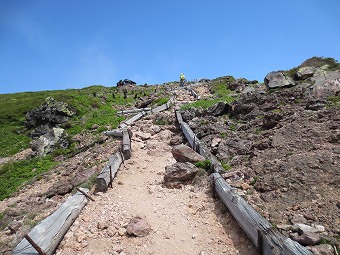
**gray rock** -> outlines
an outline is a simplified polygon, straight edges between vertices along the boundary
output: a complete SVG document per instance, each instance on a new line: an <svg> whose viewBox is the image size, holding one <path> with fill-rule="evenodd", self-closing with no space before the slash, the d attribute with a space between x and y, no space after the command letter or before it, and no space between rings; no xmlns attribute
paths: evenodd
<svg viewBox="0 0 340 255"><path fill-rule="evenodd" d="M304 80L313 76L314 74L315 69L312 67L302 67L298 69L295 73L295 75L296 79L300 80Z"/></svg>
<svg viewBox="0 0 340 255"><path fill-rule="evenodd" d="M227 104L223 102L218 102L218 103L210 107L205 111L205 115L211 115L216 117L221 116L227 113L231 109L230 105Z"/></svg>
<svg viewBox="0 0 340 255"><path fill-rule="evenodd" d="M48 97L43 104L39 107L30 111L26 114L26 118L25 125L30 128L33 127L37 127L41 125L50 124L52 125L64 123L68 121L70 117L74 116L76 114L66 103L62 102L58 102L54 99L52 97Z"/></svg>
<svg viewBox="0 0 340 255"><path fill-rule="evenodd" d="M335 253L334 254L334 249L332 245L326 244L321 244L319 245L315 245L317 246L310 247L310 249L313 253L315 255L334 255Z"/></svg>
<svg viewBox="0 0 340 255"><path fill-rule="evenodd" d="M176 160L178 162L185 162L196 163L200 161L204 161L205 159L204 157L196 152L188 146L183 144L181 144L172 148L172 152L171 150L173 156Z"/></svg>
<svg viewBox="0 0 340 255"><path fill-rule="evenodd" d="M263 118L262 120L263 122L262 127L265 129L270 129L275 127L280 121L283 117L282 114L273 112L269 113L266 113Z"/></svg>
<svg viewBox="0 0 340 255"><path fill-rule="evenodd" d="M161 127L157 125L153 125L152 127L151 125L151 130L156 133L159 133L161 131Z"/></svg>
<svg viewBox="0 0 340 255"><path fill-rule="evenodd" d="M67 148L69 144L67 137L69 137L68 136L65 130L61 128L53 128L50 132L32 141L30 144L31 149L35 152L36 155L40 156L44 156L49 153L52 152L57 149L62 148Z"/></svg>
<svg viewBox="0 0 340 255"><path fill-rule="evenodd" d="M277 227L278 229L282 229L283 230L288 231L292 229L292 225L286 224L278 224Z"/></svg>
<svg viewBox="0 0 340 255"><path fill-rule="evenodd" d="M294 214L291 219L290 218L291 223L296 224L303 223L303 224L307 223L307 221L303 215L299 214Z"/></svg>
<svg viewBox="0 0 340 255"><path fill-rule="evenodd" d="M299 223L301 224L294 224L292 228L292 229L300 234L307 233L307 232L312 233L316 233L325 231L325 228L322 226L318 225L314 227L305 224Z"/></svg>
<svg viewBox="0 0 340 255"><path fill-rule="evenodd" d="M144 140L149 140L151 136L151 134L149 133L137 132L133 133L137 136L135 137L139 137L141 140L146 141Z"/></svg>
<svg viewBox="0 0 340 255"><path fill-rule="evenodd" d="M126 230L129 235L131 235L139 237L143 237L147 235L148 235L151 230L151 228L149 224L147 223L145 219L139 217L136 217L132 218L127 226Z"/></svg>
<svg viewBox="0 0 340 255"><path fill-rule="evenodd" d="M307 232L301 235L300 235L297 233L291 233L290 235L291 239L298 242L303 245L314 245L318 244L321 240L321 239L320 235L316 233Z"/></svg>
<svg viewBox="0 0 340 255"><path fill-rule="evenodd" d="M172 165L168 166L165 167L164 184L166 187L171 188L180 188L182 184L184 184L192 180L198 171L198 169L196 166L189 162L181 163L183 162L177 162Z"/></svg>
<svg viewBox="0 0 340 255"><path fill-rule="evenodd" d="M315 77L314 82L315 80L315 84L311 87L313 95L314 95L318 98L326 98L330 96L334 96L340 93L340 73L338 72L330 72L326 74L325 75L326 79L322 76Z"/></svg>
<svg viewBox="0 0 340 255"><path fill-rule="evenodd" d="M282 87L290 87L295 85L295 82L289 77L283 73L278 71L274 71L267 74L264 80L265 85L267 89L270 89Z"/></svg>

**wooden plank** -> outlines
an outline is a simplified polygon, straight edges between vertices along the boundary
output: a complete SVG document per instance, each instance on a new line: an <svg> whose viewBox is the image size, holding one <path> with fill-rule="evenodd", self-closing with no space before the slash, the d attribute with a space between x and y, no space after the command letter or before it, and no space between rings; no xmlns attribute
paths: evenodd
<svg viewBox="0 0 340 255"><path fill-rule="evenodd" d="M122 151L124 158L124 160L130 159L131 157L131 143L130 136L127 130L124 130L123 133Z"/></svg>
<svg viewBox="0 0 340 255"><path fill-rule="evenodd" d="M117 112L117 115L125 115L137 113L145 111L146 112L148 112L152 110L152 108L140 108L136 109L133 109L125 110Z"/></svg>
<svg viewBox="0 0 340 255"><path fill-rule="evenodd" d="M61 205L59 209L49 216L42 221L29 232L29 237L39 246L42 251L48 255L52 255L56 249L58 245L74 221L78 216L83 208L87 204L87 200L85 196L79 192L70 197ZM39 255L39 254L26 239L23 239L16 247L11 254L20 255ZM83 191L88 192L88 189L82 189Z"/></svg>
<svg viewBox="0 0 340 255"><path fill-rule="evenodd" d="M104 134L104 135L108 136L119 137L123 137L123 130L119 129L116 129L112 130L103 132Z"/></svg>
<svg viewBox="0 0 340 255"><path fill-rule="evenodd" d="M183 133L191 146L192 148L194 144L194 137L195 135L187 123L183 122L181 126L182 130Z"/></svg>
<svg viewBox="0 0 340 255"><path fill-rule="evenodd" d="M183 122L184 122L181 114L180 111L176 110L175 112L177 120L181 128Z"/></svg>
<svg viewBox="0 0 340 255"><path fill-rule="evenodd" d="M283 243L282 253L279 255L293 255L297 254L306 255L313 255L313 253L302 246L296 242L290 239L291 238L286 238Z"/></svg>
<svg viewBox="0 0 340 255"><path fill-rule="evenodd" d="M116 152L110 159L107 165L103 168L101 172L98 176L96 180L96 190L102 192L108 191L107 190L111 179L110 176L110 167L111 165L112 179L113 179L118 170L120 166L123 161L123 158L120 152Z"/></svg>
<svg viewBox="0 0 340 255"><path fill-rule="evenodd" d="M269 222L265 219L252 207L229 185L226 182L219 173L212 173L216 191L219 196L228 209L242 228L258 248L261 242L262 254L267 255L294 255L292 254L301 255L312 255L312 253L296 242L291 240L283 235L273 228ZM262 240L259 240L259 231L261 234Z"/></svg>
<svg viewBox="0 0 340 255"><path fill-rule="evenodd" d="M136 115L129 119L124 121L125 124L130 125L134 122L142 118L145 114L144 115L142 111L141 113L136 114Z"/></svg>
<svg viewBox="0 0 340 255"><path fill-rule="evenodd" d="M251 207L244 205L243 200L236 192L236 191L229 186L221 176L219 173L212 173L216 192L232 214L236 220L254 243L257 245L258 237L258 229L254 227L256 225L255 221L259 218L259 214ZM267 228L270 228L270 224L268 224Z"/></svg>
<svg viewBox="0 0 340 255"><path fill-rule="evenodd" d="M157 107L152 110L152 113L157 113L165 110L169 108L168 107L167 104L163 104L163 105Z"/></svg>

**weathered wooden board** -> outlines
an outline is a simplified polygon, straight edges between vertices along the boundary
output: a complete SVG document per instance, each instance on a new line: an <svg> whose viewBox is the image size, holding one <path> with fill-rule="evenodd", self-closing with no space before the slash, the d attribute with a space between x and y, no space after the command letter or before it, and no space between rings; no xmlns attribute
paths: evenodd
<svg viewBox="0 0 340 255"><path fill-rule="evenodd" d="M229 185L226 182L219 173L213 173L212 176L214 183L216 192L242 228L247 234L257 247L261 248L264 255L294 255L292 254L301 255L312 255L312 253L296 242L281 234L251 206ZM258 240L260 236L261 240Z"/></svg>
<svg viewBox="0 0 340 255"><path fill-rule="evenodd" d="M96 190L103 192L107 191L108 187L109 184L111 180L110 173L110 165L111 167L112 179L113 179L118 170L120 166L123 161L123 157L121 153L120 152L116 152L110 159L107 165L103 168L101 172L98 176L96 180Z"/></svg>
<svg viewBox="0 0 340 255"><path fill-rule="evenodd" d="M123 130L119 129L114 129L116 130L112 130L103 132L104 135L108 136L119 137L123 137Z"/></svg>
<svg viewBox="0 0 340 255"><path fill-rule="evenodd" d="M122 122L119 126L121 128L126 128L134 122L139 120L140 119L144 116L147 115L147 112L143 111L139 113L129 119Z"/></svg>
<svg viewBox="0 0 340 255"><path fill-rule="evenodd" d="M192 96L193 96L197 99L200 99L200 96L190 87L185 88L190 92Z"/></svg>
<svg viewBox="0 0 340 255"><path fill-rule="evenodd" d="M195 135L187 123L183 122L182 121L182 126L181 124L182 131L188 141L192 148L194 145Z"/></svg>
<svg viewBox="0 0 340 255"><path fill-rule="evenodd" d="M139 108L137 109L133 109L125 110L117 112L117 115L126 115L133 114L141 112L148 112L152 110L152 108Z"/></svg>
<svg viewBox="0 0 340 255"><path fill-rule="evenodd" d="M181 127L182 123L184 122L181 114L179 110L176 110L175 113L176 117L180 127Z"/></svg>
<svg viewBox="0 0 340 255"><path fill-rule="evenodd" d="M124 130L123 133L122 151L124 158L124 160L130 159L131 157L131 144L130 135L128 131L126 130Z"/></svg>
<svg viewBox="0 0 340 255"><path fill-rule="evenodd" d="M151 110L153 111L150 112L154 113L157 113L168 109L168 105L167 104L163 104L163 105L157 107Z"/></svg>
<svg viewBox="0 0 340 255"><path fill-rule="evenodd" d="M42 221L29 232L28 236L48 255L52 255L56 249L58 245L74 221L78 216L85 205L86 205L87 201L84 195L78 192L76 194L70 197L61 205L59 209L49 216ZM31 245L25 238L15 248L12 253L14 255L40 255ZM88 192L88 189L82 189L83 191Z"/></svg>

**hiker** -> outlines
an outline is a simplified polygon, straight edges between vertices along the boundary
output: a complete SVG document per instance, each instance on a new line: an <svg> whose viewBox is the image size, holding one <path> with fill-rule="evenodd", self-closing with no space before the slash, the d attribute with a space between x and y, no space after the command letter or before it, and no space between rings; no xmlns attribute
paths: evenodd
<svg viewBox="0 0 340 255"><path fill-rule="evenodd" d="M184 83L186 79L184 74L182 72L180 75L180 86L183 87L184 85Z"/></svg>

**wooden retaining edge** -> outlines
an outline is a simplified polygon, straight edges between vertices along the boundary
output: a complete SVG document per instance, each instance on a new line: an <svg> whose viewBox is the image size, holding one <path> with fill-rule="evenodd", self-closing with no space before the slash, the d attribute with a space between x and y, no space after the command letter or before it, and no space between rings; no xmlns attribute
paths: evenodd
<svg viewBox="0 0 340 255"><path fill-rule="evenodd" d="M122 138L123 136L124 129L113 129L115 130L105 131L103 133L104 135L109 136ZM130 129L127 129L127 133L128 132L130 137L132 137L132 133Z"/></svg>
<svg viewBox="0 0 340 255"><path fill-rule="evenodd" d="M259 250L262 255L312 255L312 253L298 243L283 235L271 226L272 225L252 208L230 185L229 186L219 173L223 169L220 162L216 158L209 150L202 141L199 140L186 122L185 123L179 111L175 112L179 124L183 133L194 150L198 152L207 159L211 161L212 168L215 172L211 176L214 189L228 209Z"/></svg>
<svg viewBox="0 0 340 255"><path fill-rule="evenodd" d="M78 192L72 196L67 199L60 207L59 209L49 216L42 221L30 231L28 235L41 250L47 255L52 255L56 249L62 239L68 230L80 213L83 208L87 203L86 197L82 193ZM39 252L29 243L27 239L23 239L16 247L13 251L11 255L39 255ZM88 192L88 189L81 189L85 192Z"/></svg>
<svg viewBox="0 0 340 255"><path fill-rule="evenodd" d="M131 157L131 141L130 139L131 137L128 131L126 130L123 131L123 136L122 149L121 149L124 159L124 160L132 158Z"/></svg>
<svg viewBox="0 0 340 255"><path fill-rule="evenodd" d="M120 166L124 159L122 154L119 150L111 157L107 165L103 168L101 172L98 176L96 180L96 190L101 192L105 192L109 189L108 188L116 174Z"/></svg>
<svg viewBox="0 0 340 255"><path fill-rule="evenodd" d="M152 113L156 113L169 109L174 99L174 96L172 96L167 103L164 104L155 108L150 111L147 112L143 111L137 114L129 119L122 122L119 126L119 128L126 128L134 122L140 119L146 115Z"/></svg>
<svg viewBox="0 0 340 255"><path fill-rule="evenodd" d="M125 128L130 125L134 122L140 119L147 114L145 113L147 112L142 111L144 112L141 112L137 114L131 118L127 120L126 120L119 125L119 128Z"/></svg>
<svg viewBox="0 0 340 255"><path fill-rule="evenodd" d="M272 227L270 223L266 220L238 194L235 189L231 188L221 176L219 173L213 173L211 177L214 184L215 190L223 202L242 228L247 234L263 255L293 255L291 254L300 255L312 255L312 253L298 243L283 235L276 229Z"/></svg>
<svg viewBox="0 0 340 255"><path fill-rule="evenodd" d="M137 113L141 112L145 111L143 112L148 112L152 110L152 108L140 108L138 109L123 110L118 112L117 111L117 115L125 115Z"/></svg>
<svg viewBox="0 0 340 255"><path fill-rule="evenodd" d="M193 96L197 99L200 99L200 96L190 87L186 87L186 88L191 94Z"/></svg>

